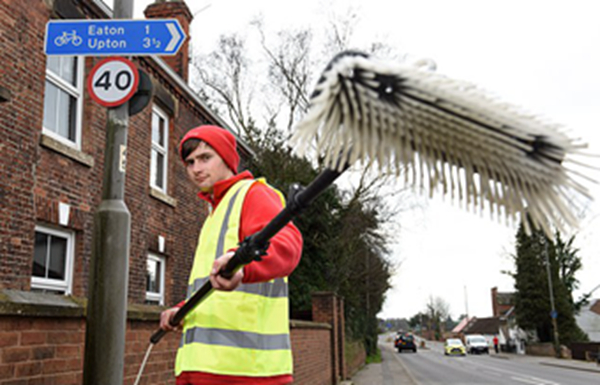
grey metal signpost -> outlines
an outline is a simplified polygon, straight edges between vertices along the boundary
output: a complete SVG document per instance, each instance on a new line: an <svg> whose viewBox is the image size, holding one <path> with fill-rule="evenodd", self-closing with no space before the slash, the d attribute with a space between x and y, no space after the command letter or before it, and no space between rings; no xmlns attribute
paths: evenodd
<svg viewBox="0 0 600 385"><path fill-rule="evenodd" d="M125 339L126 323L130 237L130 213L124 201L124 196L128 125L129 119L128 100L119 106L108 108L107 114L106 137L102 200L95 214L94 225L93 244L88 291L88 302L86 318L86 331L83 384L90 385L123 384ZM133 12L133 0L114 0L114 19L131 19Z"/></svg>
<svg viewBox="0 0 600 385"><path fill-rule="evenodd" d="M108 108L107 113L106 136L102 200L95 213L92 252L89 277L83 385L123 385L128 282L128 266L130 242L130 214L124 200L129 115L138 112L149 102L149 78L135 67L129 60L120 58L109 58L98 63L88 78L88 90L95 101ZM52 20L47 24L45 46L46 55L81 55L96 56L117 55L121 56L138 55L175 55L185 40L185 35L177 20L130 20L133 13L133 0L114 0L114 19L104 20ZM129 98L134 97L136 90L142 92L133 109L129 109Z"/></svg>

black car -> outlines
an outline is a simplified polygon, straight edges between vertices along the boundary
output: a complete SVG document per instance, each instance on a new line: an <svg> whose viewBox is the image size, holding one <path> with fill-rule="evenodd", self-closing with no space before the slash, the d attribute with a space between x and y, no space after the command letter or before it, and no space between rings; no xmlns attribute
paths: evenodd
<svg viewBox="0 0 600 385"><path fill-rule="evenodd" d="M400 352L404 350L410 350L416 353L417 349L416 342L415 344L414 336L409 333L398 333L395 339L394 344L395 348Z"/></svg>

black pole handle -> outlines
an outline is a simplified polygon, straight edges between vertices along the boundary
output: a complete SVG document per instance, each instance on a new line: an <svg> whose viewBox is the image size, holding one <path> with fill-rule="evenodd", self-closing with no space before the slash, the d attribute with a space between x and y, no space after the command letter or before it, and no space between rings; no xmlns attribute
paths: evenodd
<svg viewBox="0 0 600 385"><path fill-rule="evenodd" d="M284 227L303 210L311 204L313 200L336 180L350 165L346 164L340 171L329 169L322 171L306 188L302 189L298 185L292 186L295 190L291 195L285 208L260 231L245 239L225 266L219 271L219 275L229 278L245 265L255 260L259 260L265 254L268 247L268 241ZM179 325L188 313L207 297L214 289L208 280L199 290L195 292L177 312L170 321L171 326L175 327ZM160 328L149 338L152 344L158 343L168 332Z"/></svg>

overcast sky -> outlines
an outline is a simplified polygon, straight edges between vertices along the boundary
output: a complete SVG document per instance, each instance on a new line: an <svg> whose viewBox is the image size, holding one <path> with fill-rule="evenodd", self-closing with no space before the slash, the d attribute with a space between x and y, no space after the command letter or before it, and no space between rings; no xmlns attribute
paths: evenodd
<svg viewBox="0 0 600 385"><path fill-rule="evenodd" d="M341 10L352 4L359 14L355 35L358 45L383 39L411 57L427 57L436 61L438 73L478 84L503 99L565 126L568 133L590 144L590 153L600 153L600 2L593 0L509 0L495 1L399 0L335 1L321 2L317 0L290 1L256 0L188 0L187 4L195 15L191 30L194 50L210 52L219 34L247 29L247 21L262 12L267 26L274 30L282 27L311 25L320 30L331 13L331 4ZM513 280L499 271L514 268L510 256L514 251L515 228L493 221L488 217L464 212L448 201L421 199L425 206L401 215L402 232L392 260L402 263L392 279L394 287L388 294L381 317L409 317L424 309L429 296L440 297L449 303L453 317L466 313L480 317L492 316L490 289L496 285L500 291L512 291ZM600 231L600 187L590 184L591 193L595 198L576 238L584 268L578 275L582 291L590 291L600 284L600 242L597 235ZM143 17L142 11L151 1L135 0L135 18ZM597 157L584 160L600 168ZM600 173L595 171L590 173L598 181ZM600 288L594 295L600 298Z"/></svg>

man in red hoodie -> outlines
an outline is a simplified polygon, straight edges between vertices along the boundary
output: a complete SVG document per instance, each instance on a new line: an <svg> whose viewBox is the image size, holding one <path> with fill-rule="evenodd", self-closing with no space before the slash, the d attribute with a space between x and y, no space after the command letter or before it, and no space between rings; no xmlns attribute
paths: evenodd
<svg viewBox="0 0 600 385"><path fill-rule="evenodd" d="M302 249L302 237L297 228L290 222L270 240L270 244L264 257L243 267L228 280L217 273L227 263L242 240L259 231L282 210L284 203L282 195L261 179L255 179L249 171L238 173L239 159L235 137L228 131L219 127L205 125L190 130L180 142L179 151L190 179L200 190L198 196L209 203L212 209L202 228L189 281L188 298L209 279L216 290L187 316L183 323L183 335L175 362L176 385L217 384L256 384L269 385L292 383L292 358L289 334L288 277L298 264ZM174 330L169 322L184 302L161 313L160 327L166 330Z"/></svg>

